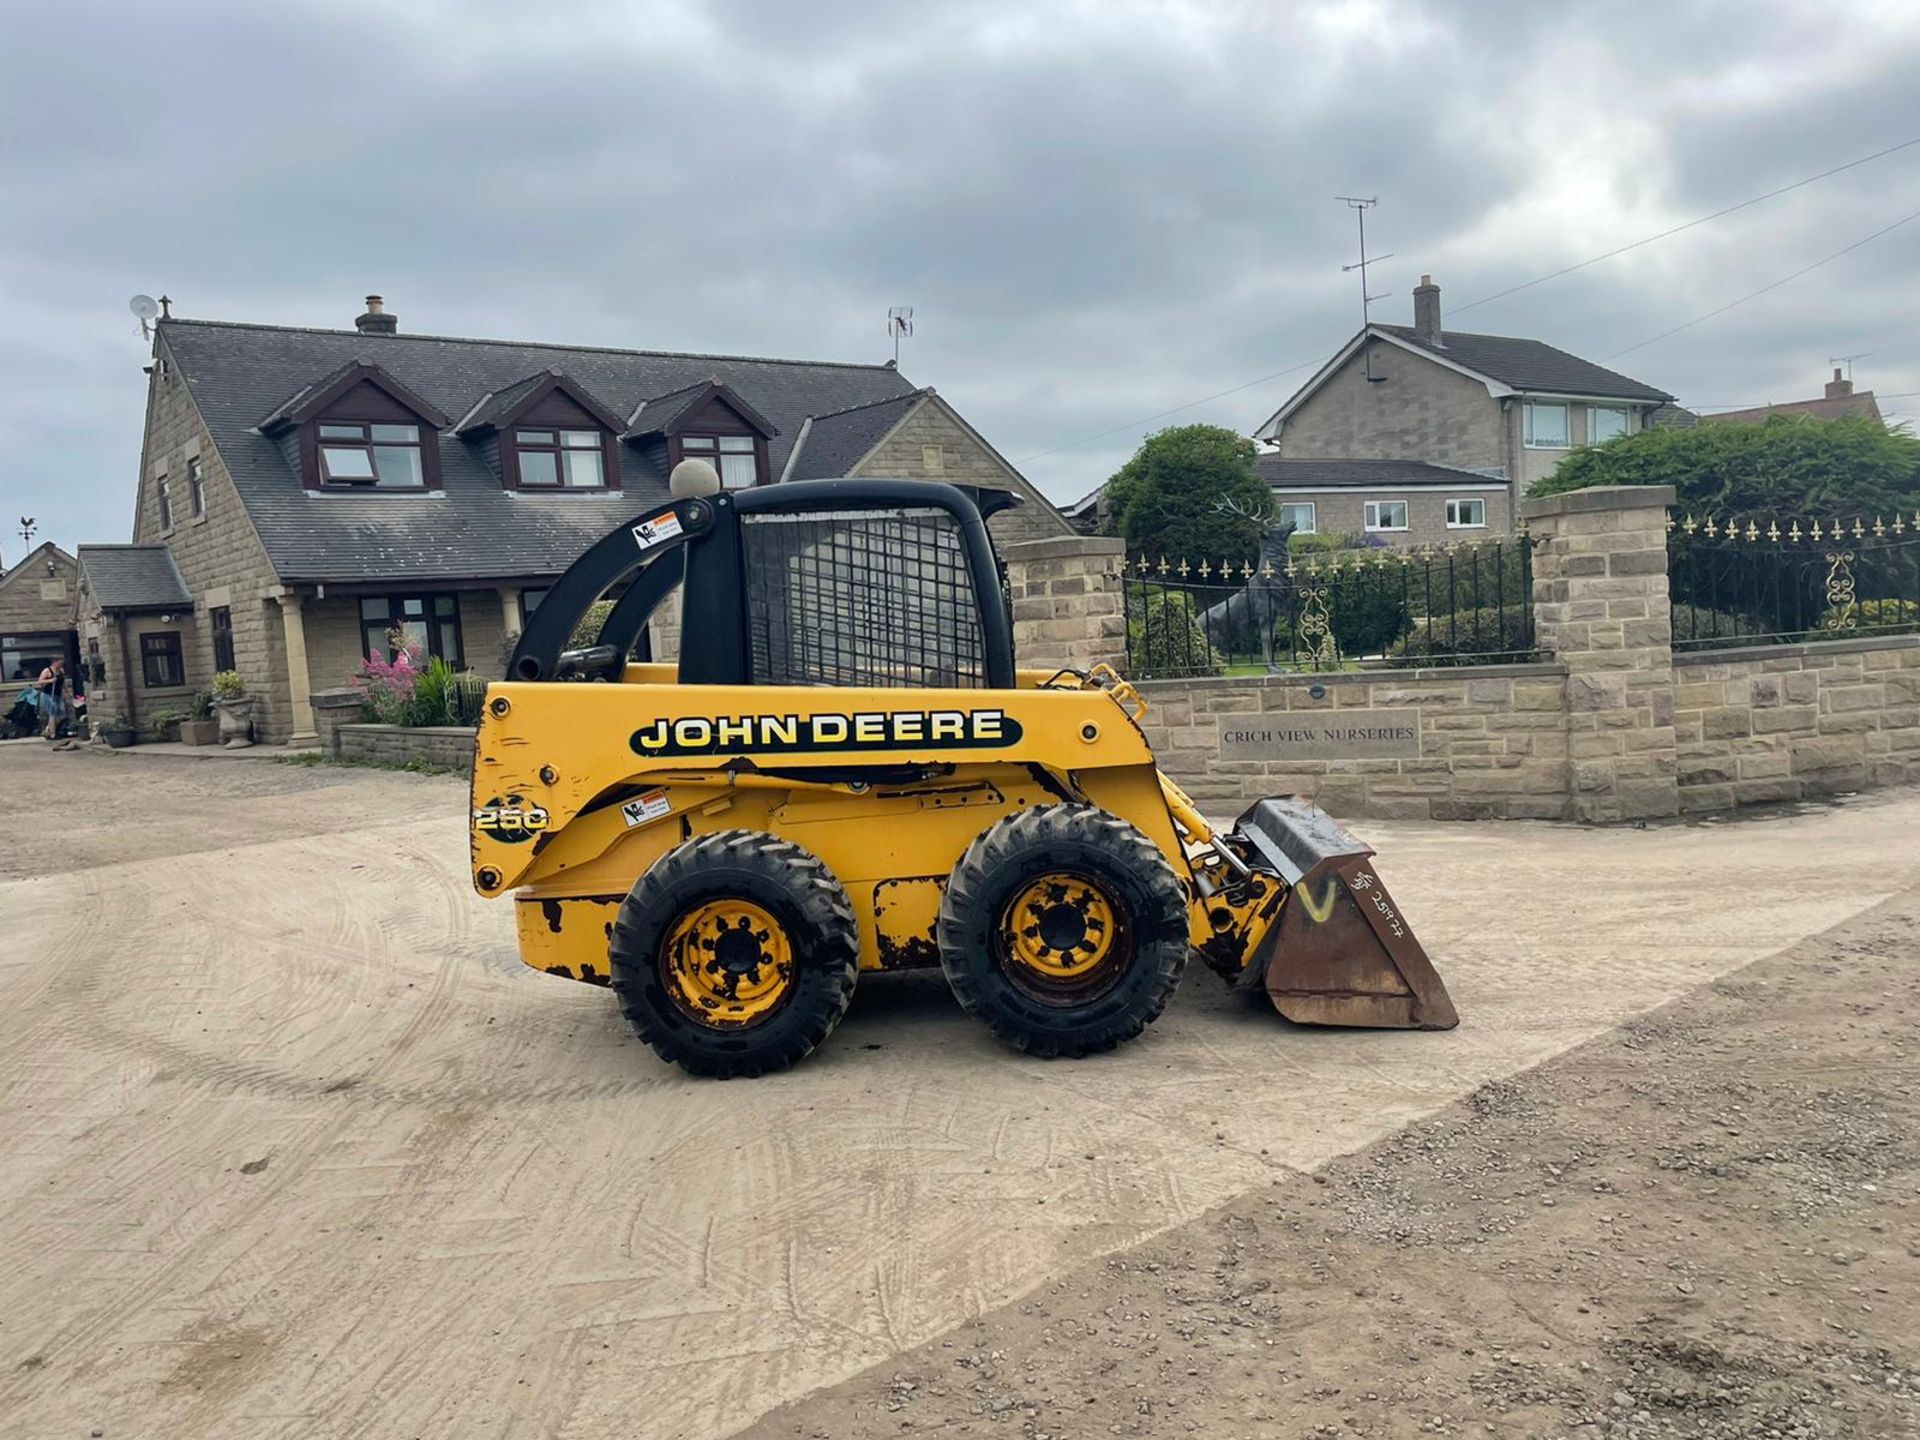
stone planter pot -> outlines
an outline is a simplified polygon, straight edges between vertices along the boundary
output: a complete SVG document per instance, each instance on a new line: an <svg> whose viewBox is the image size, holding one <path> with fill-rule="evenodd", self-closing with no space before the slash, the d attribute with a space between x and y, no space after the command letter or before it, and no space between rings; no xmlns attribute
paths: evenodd
<svg viewBox="0 0 1920 1440"><path fill-rule="evenodd" d="M254 702L253 697L241 697L236 699L216 700L215 706L218 717L218 736L224 748L231 749L247 748L253 744L251 729L251 713Z"/></svg>
<svg viewBox="0 0 1920 1440"><path fill-rule="evenodd" d="M179 729L181 742L193 746L205 746L219 743L219 720L212 718L203 720L190 720L181 722Z"/></svg>

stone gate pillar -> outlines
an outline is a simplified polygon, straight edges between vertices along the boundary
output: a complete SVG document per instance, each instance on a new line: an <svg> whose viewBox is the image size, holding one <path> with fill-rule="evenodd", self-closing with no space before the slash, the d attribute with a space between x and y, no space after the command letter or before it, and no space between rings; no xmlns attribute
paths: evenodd
<svg viewBox="0 0 1920 1440"><path fill-rule="evenodd" d="M1025 668L1086 668L1103 663L1122 670L1126 657L1126 634L1122 585L1125 543L1116 537L1062 536L1014 543L1003 547L1011 601L1016 664Z"/></svg>
<svg viewBox="0 0 1920 1440"><path fill-rule="evenodd" d="M1663 485L1588 489L1523 501L1520 511L1533 536L1533 607L1539 646L1566 667L1571 817L1588 822L1672 817L1679 809L1666 519L1676 491Z"/></svg>

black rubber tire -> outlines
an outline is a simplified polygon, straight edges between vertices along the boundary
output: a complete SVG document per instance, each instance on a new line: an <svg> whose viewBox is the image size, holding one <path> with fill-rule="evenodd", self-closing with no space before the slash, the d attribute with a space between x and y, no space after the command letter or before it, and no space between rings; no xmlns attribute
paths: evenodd
<svg viewBox="0 0 1920 1440"><path fill-rule="evenodd" d="M999 820L975 839L950 876L936 928L943 969L959 1004L1005 1043L1040 1058L1077 1057L1110 1049L1139 1035L1162 1012L1178 985L1189 951L1185 887L1154 843L1125 820L1091 805L1071 803L1038 807ZM1000 936L1000 917L1028 882L1059 870L1096 881L1130 930L1132 952L1116 978L1082 1001L1038 1000L1008 976Z"/></svg>
<svg viewBox="0 0 1920 1440"><path fill-rule="evenodd" d="M753 1077L793 1066L825 1041L847 1010L857 978L859 947L858 927L846 892L823 862L798 845L766 833L736 830L695 837L662 857L637 880L612 925L609 949L613 987L635 1032L660 1056L695 1075L714 1078ZM794 986L771 1014L744 1028L716 1028L690 1018L669 994L661 974L660 951L678 917L697 904L728 897L746 898L772 912L787 932L794 954Z"/></svg>

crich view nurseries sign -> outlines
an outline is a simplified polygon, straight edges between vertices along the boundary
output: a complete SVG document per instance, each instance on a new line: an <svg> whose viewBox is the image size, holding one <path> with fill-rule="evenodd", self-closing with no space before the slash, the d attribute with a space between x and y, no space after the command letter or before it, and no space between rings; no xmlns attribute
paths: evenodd
<svg viewBox="0 0 1920 1440"><path fill-rule="evenodd" d="M1219 716L1220 761L1271 761L1382 758L1416 758L1419 754L1420 714L1418 706L1397 708L1280 712L1262 716L1228 715Z"/></svg>

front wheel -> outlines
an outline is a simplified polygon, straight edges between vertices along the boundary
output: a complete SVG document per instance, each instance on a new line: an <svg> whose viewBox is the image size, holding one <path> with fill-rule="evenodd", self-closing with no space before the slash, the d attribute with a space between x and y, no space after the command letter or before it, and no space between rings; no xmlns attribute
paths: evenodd
<svg viewBox="0 0 1920 1440"><path fill-rule="evenodd" d="M635 884L612 925L610 955L613 984L629 1022L657 1054L694 1074L718 1078L758 1075L796 1064L826 1039L848 1008L857 975L859 944L856 921L844 890L821 860L795 844L761 832L727 831L693 838L662 857Z"/></svg>
<svg viewBox="0 0 1920 1440"><path fill-rule="evenodd" d="M1001 820L977 837L954 870L946 889L937 929L943 969L959 1004L1013 1047L1044 1057L1086 1055L1134 1038L1161 1013L1178 984L1188 953L1186 898L1181 882L1156 846L1139 830L1111 813L1081 803L1038 807Z"/></svg>

